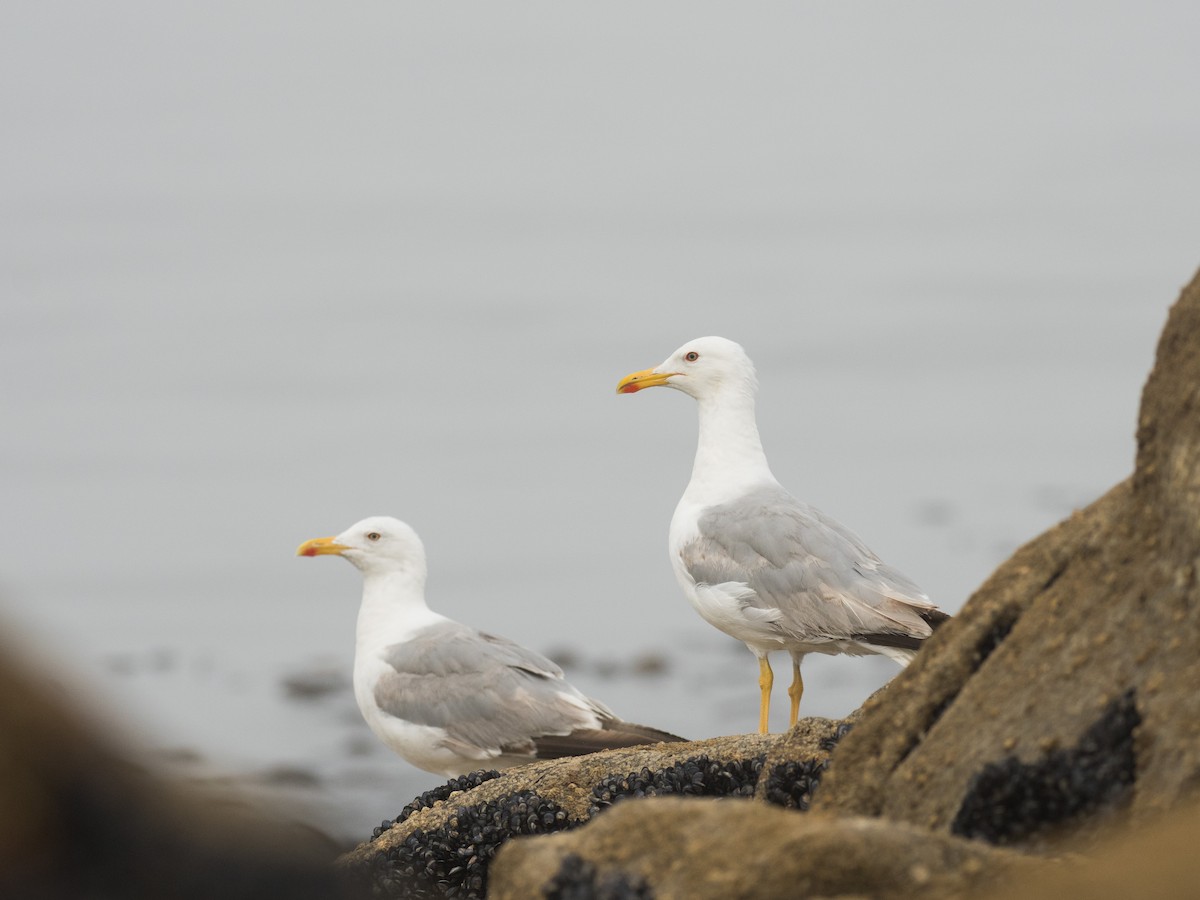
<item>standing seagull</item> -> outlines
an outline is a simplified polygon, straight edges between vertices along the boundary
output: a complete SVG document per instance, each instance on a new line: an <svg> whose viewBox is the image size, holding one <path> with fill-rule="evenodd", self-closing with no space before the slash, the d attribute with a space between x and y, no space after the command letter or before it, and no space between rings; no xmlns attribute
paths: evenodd
<svg viewBox="0 0 1200 900"><path fill-rule="evenodd" d="M451 778L486 767L505 768L537 760L584 754L604 749L683 739L659 730L621 721L603 703L586 697L564 679L561 669L547 658L505 639L483 633L429 610L424 595L427 570L424 546L411 526L391 517L372 517L359 522L336 537L308 540L297 549L297 556L341 555L363 572L363 600L359 611L353 682L357 703L369 727L390 748L416 767Z"/></svg>
<svg viewBox="0 0 1200 900"><path fill-rule="evenodd" d="M677 578L691 604L709 624L744 642L759 659L761 699L759 731L766 734L773 674L767 657L772 650L789 650L794 663L789 726L796 724L803 685L799 668L806 653L883 654L906 666L931 631L947 618L910 579L885 564L845 527L789 494L772 475L763 450L755 419L756 373L742 346L719 336L689 341L658 367L633 373L619 381L617 393L632 393L654 385L674 388L695 397L699 410L699 440L691 479L673 515L669 536L670 557Z"/></svg>

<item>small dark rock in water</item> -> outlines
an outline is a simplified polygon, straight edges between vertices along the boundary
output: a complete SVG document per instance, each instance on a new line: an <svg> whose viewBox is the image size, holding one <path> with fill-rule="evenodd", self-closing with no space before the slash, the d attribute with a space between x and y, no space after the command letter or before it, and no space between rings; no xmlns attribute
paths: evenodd
<svg viewBox="0 0 1200 900"><path fill-rule="evenodd" d="M613 660L600 660L595 665L595 670L597 675L601 678L607 680L617 677L620 673L620 664Z"/></svg>
<svg viewBox="0 0 1200 900"><path fill-rule="evenodd" d="M486 891L488 866L501 845L511 837L561 831L576 825L561 807L531 791L524 791L471 807L457 807L441 827L427 831L416 829L401 843L376 855L369 877L372 890L377 896L400 897L410 900L422 898L484 898Z"/></svg>
<svg viewBox="0 0 1200 900"><path fill-rule="evenodd" d="M127 676L137 673L148 672L160 674L173 670L176 666L176 657L174 652L165 648L159 648L154 650L139 654L125 653L111 655L106 658L105 664L108 669L115 674Z"/></svg>
<svg viewBox="0 0 1200 900"><path fill-rule="evenodd" d="M344 744L347 755L354 757L363 757L372 755L376 750L382 746L379 742L372 737L360 736L356 735L348 739Z"/></svg>
<svg viewBox="0 0 1200 900"><path fill-rule="evenodd" d="M115 674L125 676L132 674L135 668L135 664L132 655L127 654L114 654L107 657L105 663L107 669Z"/></svg>
<svg viewBox="0 0 1200 900"><path fill-rule="evenodd" d="M316 670L292 675L283 678L282 683L287 698L295 700L314 700L332 694L350 690L351 680L342 670Z"/></svg>
<svg viewBox="0 0 1200 900"><path fill-rule="evenodd" d="M1001 844L1017 843L1070 819L1115 804L1135 781L1136 767L1133 732L1141 721L1132 690L1109 704L1096 722L1083 734L1075 748L1052 750L1033 763L1023 763L1013 755L989 764L974 776L951 828L954 834Z"/></svg>
<svg viewBox="0 0 1200 900"><path fill-rule="evenodd" d="M722 762L699 756L653 772L647 768L622 776L611 776L596 784L591 793L589 815L593 815L624 798L674 794L715 797L753 796L765 757L760 756L753 759Z"/></svg>
<svg viewBox="0 0 1200 900"><path fill-rule="evenodd" d="M669 669L669 661L667 657L659 653L653 652L647 652L636 657L631 664L632 673L639 676L657 676L665 674Z"/></svg>
<svg viewBox="0 0 1200 900"><path fill-rule="evenodd" d="M437 803L445 800L455 793L472 789L490 780L501 776L498 770L479 770L463 776L451 779L444 784L423 793L406 805L394 820L384 822L374 830L371 839L375 839L395 825L402 823L418 811L431 807Z"/></svg>
<svg viewBox="0 0 1200 900"><path fill-rule="evenodd" d="M557 648L546 655L564 670L582 670L590 667L601 679L611 679L627 677L646 677L659 676L668 672L670 668L670 658L656 651L647 651L630 658L623 659L612 657L589 660L575 650L568 648Z"/></svg>
<svg viewBox="0 0 1200 900"><path fill-rule="evenodd" d="M653 900L655 893L645 879L635 874L617 871L598 878L596 867L572 852L564 857L558 871L545 887L545 900Z"/></svg>
<svg viewBox="0 0 1200 900"><path fill-rule="evenodd" d="M320 779L313 771L293 766L278 766L264 772L259 779L264 783L274 785L297 787L317 787L320 783Z"/></svg>
<svg viewBox="0 0 1200 900"><path fill-rule="evenodd" d="M565 670L580 667L582 664L582 660L578 652L569 648L556 648L544 654L553 662Z"/></svg>
<svg viewBox="0 0 1200 900"><path fill-rule="evenodd" d="M159 761L171 766L194 765L201 763L204 758L199 752L192 748L180 747L173 748L160 748L154 752L154 757Z"/></svg>

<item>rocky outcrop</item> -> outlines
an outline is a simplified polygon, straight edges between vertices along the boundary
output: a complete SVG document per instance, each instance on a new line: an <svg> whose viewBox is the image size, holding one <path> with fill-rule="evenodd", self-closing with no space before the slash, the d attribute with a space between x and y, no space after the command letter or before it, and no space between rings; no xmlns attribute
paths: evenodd
<svg viewBox="0 0 1200 900"><path fill-rule="evenodd" d="M343 865L366 880L373 892L396 897L484 896L491 862L500 848L512 837L547 834L576 828L603 811L636 798L672 795L695 798L756 798L783 808L806 809L831 752L852 723L808 718L787 734L738 736L622 749L528 765L503 773L473 773L417 798L395 821L342 859Z"/></svg>
<svg viewBox="0 0 1200 900"><path fill-rule="evenodd" d="M1190 284L1172 310L1141 405L1136 473L1090 506L1024 546L986 582L880 701L867 705L860 726L845 740L815 805L827 813L877 816L998 843L1026 845L1094 828L1115 812L1135 822L1173 806L1200 783L1200 600L1196 566L1200 560L1200 282Z"/></svg>

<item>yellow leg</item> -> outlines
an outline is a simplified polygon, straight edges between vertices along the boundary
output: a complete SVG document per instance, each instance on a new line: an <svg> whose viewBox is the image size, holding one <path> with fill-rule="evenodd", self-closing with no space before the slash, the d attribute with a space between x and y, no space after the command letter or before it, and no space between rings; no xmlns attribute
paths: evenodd
<svg viewBox="0 0 1200 900"><path fill-rule="evenodd" d="M768 730L770 695L773 684L773 674L767 656L759 657L760 667L760 676L759 683L761 694L759 734L766 734Z"/></svg>
<svg viewBox="0 0 1200 900"><path fill-rule="evenodd" d="M789 728L795 725L798 719L798 715L800 703L803 692L803 682L800 670L800 665L798 661L793 661L793 680L788 689L788 693L791 700L791 705L789 721Z"/></svg>

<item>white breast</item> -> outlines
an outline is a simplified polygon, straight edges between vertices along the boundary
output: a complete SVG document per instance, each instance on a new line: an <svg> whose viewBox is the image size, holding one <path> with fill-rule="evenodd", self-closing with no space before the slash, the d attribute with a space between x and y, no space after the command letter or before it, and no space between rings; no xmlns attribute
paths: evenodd
<svg viewBox="0 0 1200 900"><path fill-rule="evenodd" d="M481 753L478 760L467 760L442 746L447 733L441 728L417 724L404 719L402 714L394 715L381 709L375 699L374 690L377 680L390 669L386 662L374 655L366 655L356 658L354 674L354 692L357 703L366 723L381 741L411 764L421 769L448 777L458 776L480 768L487 760L486 754Z"/></svg>
<svg viewBox="0 0 1200 900"><path fill-rule="evenodd" d="M746 604L746 600L755 596L753 591L746 583L730 582L714 585L697 585L683 563L681 550L699 537L697 518L703 507L693 504L686 494L677 507L671 523L669 541L671 563L677 579L686 597L700 616L709 624L752 647L766 651L782 649L786 644L783 635L773 624L779 620L778 610L763 610Z"/></svg>

